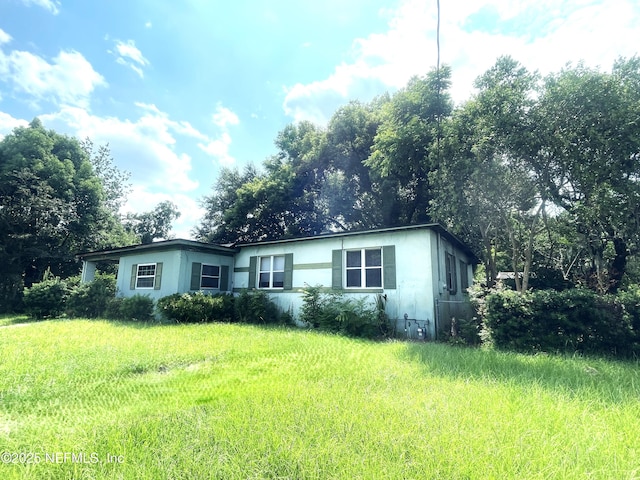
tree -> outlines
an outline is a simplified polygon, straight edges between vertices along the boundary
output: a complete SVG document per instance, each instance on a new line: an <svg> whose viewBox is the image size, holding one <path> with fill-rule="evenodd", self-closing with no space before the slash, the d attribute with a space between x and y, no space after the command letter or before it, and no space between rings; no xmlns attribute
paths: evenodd
<svg viewBox="0 0 640 480"><path fill-rule="evenodd" d="M431 207L432 214L466 239L480 239L482 247L478 256L484 260L488 284L493 285L497 275L497 256L500 249L508 249L511 270L515 272L516 289L523 292L527 289L533 260L534 244L546 203L539 195L535 178L527 162L535 147L530 140L531 125L528 113L532 105L537 76L531 73L510 57L500 57L494 66L474 81L479 93L456 111L446 124L443 142L444 153L440 168L433 174L433 181L437 188Z"/></svg>
<svg viewBox="0 0 640 480"><path fill-rule="evenodd" d="M432 191L429 179L430 173L437 168L438 158L437 144L440 134L440 122L452 112L453 105L447 90L450 84L450 69L445 67L439 71L433 70L423 78L413 78L405 89L399 91L382 108L382 120L375 137L370 156L364 163L375 173L377 195L384 200L382 214L382 226L389 226L430 221L429 204L432 199Z"/></svg>
<svg viewBox="0 0 640 480"><path fill-rule="evenodd" d="M532 165L541 180L545 195L568 214L582 241L586 255L587 269L584 280L589 286L602 292L615 292L620 285L629 257L637 252L639 247L640 189L640 145L638 107L640 103L640 59L618 60L610 74L587 68L580 64L575 67L568 66L561 71L546 78L542 94L533 112L539 145L537 154L532 159Z"/></svg>
<svg viewBox="0 0 640 480"><path fill-rule="evenodd" d="M275 142L279 151L263 163L265 172L259 173L253 168L248 169L242 174L235 170L225 170L214 187L214 193L202 202L208 211L202 224L196 231L199 239L224 242L268 240L296 236L316 235L323 231L327 221L322 214L319 198L321 186L326 172L323 154L326 142L324 130L306 121L296 125L290 125L278 134Z"/></svg>
<svg viewBox="0 0 640 480"><path fill-rule="evenodd" d="M258 174L254 166L249 164L241 173L237 168L223 168L213 187L212 194L204 197L200 202L201 207L206 211L200 223L193 231L196 238L201 241L224 244L236 242L240 239L237 234L242 227L241 223L246 221L246 211L243 218L239 210L240 202L239 194L241 187L257 178Z"/></svg>
<svg viewBox="0 0 640 480"><path fill-rule="evenodd" d="M113 236L118 224L104 204L104 191L100 180L96 175L87 156L76 139L58 134L51 130L46 130L38 119L34 119L28 127L18 127L0 142L0 270L0 287L3 303L0 310L6 310L17 306L23 286L30 286L41 279L44 272L49 268L54 275L65 276L77 273L80 267L75 259L75 253L111 246L117 241Z"/></svg>
<svg viewBox="0 0 640 480"><path fill-rule="evenodd" d="M320 189L320 200L324 214L328 218L332 219L332 225L327 225L327 229L346 230L374 228L382 224L382 199L373 189L375 174L364 162L369 158L381 120L382 106L389 101L388 95L375 99L371 104L363 104L359 102L352 102L338 109L329 122L327 130L326 166L325 177Z"/></svg>
<svg viewBox="0 0 640 480"><path fill-rule="evenodd" d="M137 214L129 214L125 220L125 226L139 237L142 244L147 244L151 243L156 239L169 238L170 233L173 221L181 216L177 206L172 201L162 201L153 210Z"/></svg>
<svg viewBox="0 0 640 480"><path fill-rule="evenodd" d="M128 182L131 176L130 172L119 170L114 164L108 144L99 146L96 152L93 142L88 137L80 142L80 146L89 159L95 173L102 183L104 194L104 204L115 216L119 216L120 209L126 201L127 196L131 189L131 184Z"/></svg>

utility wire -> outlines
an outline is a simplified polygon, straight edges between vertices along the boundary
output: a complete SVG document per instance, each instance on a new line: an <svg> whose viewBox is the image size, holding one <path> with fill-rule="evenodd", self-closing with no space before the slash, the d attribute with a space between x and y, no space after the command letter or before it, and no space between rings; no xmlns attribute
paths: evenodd
<svg viewBox="0 0 640 480"><path fill-rule="evenodd" d="M436 76L436 89L437 115L436 119L437 123L437 169L440 169L441 157L441 148L440 143L442 134L441 127L442 108L441 95L440 63L440 0L436 0L437 4L437 24L436 37L437 53Z"/></svg>

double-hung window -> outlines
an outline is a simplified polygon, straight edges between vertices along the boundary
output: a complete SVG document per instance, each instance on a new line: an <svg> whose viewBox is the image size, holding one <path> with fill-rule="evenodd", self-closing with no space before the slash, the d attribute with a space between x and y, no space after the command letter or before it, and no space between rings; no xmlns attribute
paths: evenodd
<svg viewBox="0 0 640 480"><path fill-rule="evenodd" d="M456 261L455 256L449 253L445 253L445 264L446 286L450 294L455 295L457 292L457 284L456 265Z"/></svg>
<svg viewBox="0 0 640 480"><path fill-rule="evenodd" d="M460 261L459 263L460 267L460 279L461 287L462 291L466 293L468 288L469 288L469 282L468 267L467 263L461 260Z"/></svg>
<svg viewBox="0 0 640 480"><path fill-rule="evenodd" d="M285 270L285 255L260 256L259 259L258 287L266 289L275 288L284 288Z"/></svg>
<svg viewBox="0 0 640 480"><path fill-rule="evenodd" d="M346 288L381 288L383 275L382 248L369 248L371 249L348 250L345 252L346 256L345 268L346 284Z"/></svg>
<svg viewBox="0 0 640 480"><path fill-rule="evenodd" d="M136 277L135 286L136 289L152 289L154 288L156 272L156 264L155 263L151 264L141 264L137 265Z"/></svg>
<svg viewBox="0 0 640 480"><path fill-rule="evenodd" d="M220 267L212 265L202 264L201 269L200 288L205 289L219 289L220 285Z"/></svg>

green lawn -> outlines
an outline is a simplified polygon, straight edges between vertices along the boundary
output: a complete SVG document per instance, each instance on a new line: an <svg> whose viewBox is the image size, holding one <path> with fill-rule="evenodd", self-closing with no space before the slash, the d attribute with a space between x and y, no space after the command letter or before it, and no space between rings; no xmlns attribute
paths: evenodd
<svg viewBox="0 0 640 480"><path fill-rule="evenodd" d="M506 479L629 479L640 478L640 364L548 356L527 356L438 345L396 342L376 343L304 331L222 324L169 326L148 326L101 321L65 320L19 324L4 319L0 331L0 451L4 464L0 466L0 478L246 479L253 478L330 479Z"/></svg>

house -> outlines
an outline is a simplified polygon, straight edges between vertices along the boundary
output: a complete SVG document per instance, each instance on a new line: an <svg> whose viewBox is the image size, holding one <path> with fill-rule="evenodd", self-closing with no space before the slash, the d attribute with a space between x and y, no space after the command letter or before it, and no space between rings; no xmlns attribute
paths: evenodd
<svg viewBox="0 0 640 480"><path fill-rule="evenodd" d="M119 295L147 294L156 300L170 294L201 290L209 292L239 292L245 289L264 289L280 308L292 311L296 317L302 304L302 289L307 285L325 287L327 291L339 292L352 297L384 295L388 317L396 322L396 329L410 336L424 335L435 339L437 332L449 329L449 309L442 306L465 302L465 292L472 280L472 267L478 261L468 248L438 224L423 224L363 231L332 233L309 237L239 244L227 246L177 239L77 255L83 261L82 282L93 280L98 262L118 262L117 286Z"/></svg>

